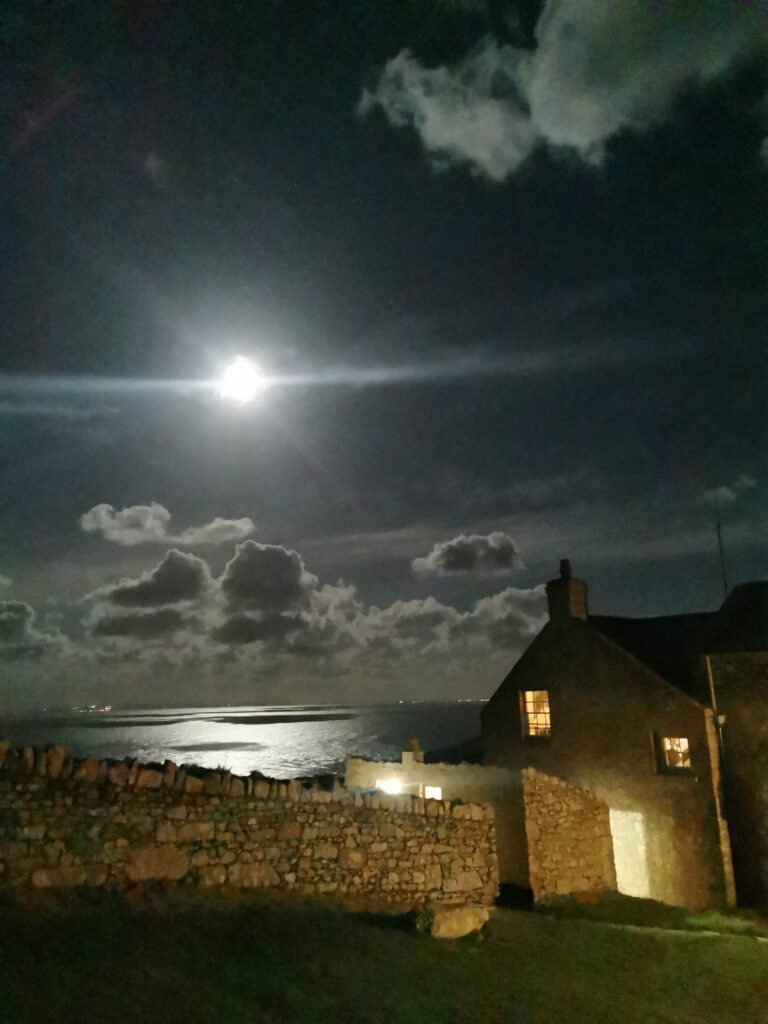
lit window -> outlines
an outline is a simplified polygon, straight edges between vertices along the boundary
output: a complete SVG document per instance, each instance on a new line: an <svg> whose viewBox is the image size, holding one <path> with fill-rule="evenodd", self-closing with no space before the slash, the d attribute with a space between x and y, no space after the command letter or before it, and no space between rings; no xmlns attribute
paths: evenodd
<svg viewBox="0 0 768 1024"><path fill-rule="evenodd" d="M425 799L431 799L442 800L442 788L438 786L424 786L424 795Z"/></svg>
<svg viewBox="0 0 768 1024"><path fill-rule="evenodd" d="M549 736L551 732L551 721L548 691L544 690L536 691L522 691L521 696L521 707L523 722L524 734L530 736Z"/></svg>
<svg viewBox="0 0 768 1024"><path fill-rule="evenodd" d="M689 746L687 738L681 737L663 737L662 742L662 748L665 765L670 768L674 768L678 769L683 768L690 769L691 767Z"/></svg>
<svg viewBox="0 0 768 1024"><path fill-rule="evenodd" d="M399 795L402 791L402 785L400 781L396 779L388 779L384 780L376 780L376 788L381 790L386 793L392 795Z"/></svg>

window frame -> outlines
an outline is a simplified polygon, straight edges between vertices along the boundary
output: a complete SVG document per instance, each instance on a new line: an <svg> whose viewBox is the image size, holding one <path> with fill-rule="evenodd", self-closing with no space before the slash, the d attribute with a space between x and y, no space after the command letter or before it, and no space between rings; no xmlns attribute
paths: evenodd
<svg viewBox="0 0 768 1024"><path fill-rule="evenodd" d="M549 689L539 689L535 690L519 690L520 721L523 741L544 742L551 741L553 732L550 693ZM528 702L526 698L526 694L538 694L546 694L546 712L532 712L546 715L548 720L548 732L530 732Z"/></svg>
<svg viewBox="0 0 768 1024"><path fill-rule="evenodd" d="M689 737L680 735L673 736L653 731L652 736L652 746L655 770L657 774L686 777L696 775L693 760L693 748ZM689 765L683 766L670 765L667 760L664 740L686 740Z"/></svg>

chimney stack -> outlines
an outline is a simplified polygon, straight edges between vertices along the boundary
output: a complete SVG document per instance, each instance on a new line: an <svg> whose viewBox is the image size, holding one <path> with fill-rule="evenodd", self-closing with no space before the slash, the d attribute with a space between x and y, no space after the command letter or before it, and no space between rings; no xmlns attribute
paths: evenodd
<svg viewBox="0 0 768 1024"><path fill-rule="evenodd" d="M561 623L569 619L576 619L587 620L587 585L582 581L572 577L570 560L563 558L560 562L560 577L546 583L546 591L550 621L556 624Z"/></svg>

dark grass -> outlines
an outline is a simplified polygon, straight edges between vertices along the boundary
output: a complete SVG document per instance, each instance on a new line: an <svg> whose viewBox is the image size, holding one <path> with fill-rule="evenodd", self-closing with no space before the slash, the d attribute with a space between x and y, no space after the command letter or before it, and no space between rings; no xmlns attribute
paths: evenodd
<svg viewBox="0 0 768 1024"><path fill-rule="evenodd" d="M182 893L142 899L132 906L112 900L3 908L0 942L0 1023L5 1024L125 1024L315 1024L332 1021L365 1024L508 1024L535 1022L599 1024L765 1024L768 1019L768 946L746 936L709 937L619 930L577 920L558 920L533 913L508 910L496 911L484 940L438 941L405 929L402 921L352 914L321 906L253 897L230 903Z"/></svg>
<svg viewBox="0 0 768 1024"><path fill-rule="evenodd" d="M710 911L697 914L680 907L674 907L654 900L629 897L616 892L607 892L586 901L572 896L550 897L537 908L538 912L559 919L576 919L607 923L616 923L640 927L702 931L713 931L725 934L735 934L768 936L768 916L749 910L739 908L725 911Z"/></svg>

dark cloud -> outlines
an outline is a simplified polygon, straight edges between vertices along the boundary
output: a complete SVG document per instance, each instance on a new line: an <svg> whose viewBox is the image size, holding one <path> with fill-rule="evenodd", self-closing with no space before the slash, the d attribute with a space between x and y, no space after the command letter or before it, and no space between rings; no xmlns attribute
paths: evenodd
<svg viewBox="0 0 768 1024"><path fill-rule="evenodd" d="M94 636L129 637L139 639L149 639L168 634L182 628L188 620L175 608L162 608L157 610L121 615L105 615L97 618L92 622L91 631Z"/></svg>
<svg viewBox="0 0 768 1024"><path fill-rule="evenodd" d="M86 532L100 535L104 539L123 546L131 546L148 543L175 544L184 547L221 544L243 539L255 531L255 525L249 517L235 520L216 517L209 523L187 529L176 535L169 531L171 513L159 503L153 502L149 505L133 505L117 511L112 505L104 503L94 506L80 518L81 528Z"/></svg>
<svg viewBox="0 0 768 1024"><path fill-rule="evenodd" d="M34 609L26 603L17 601L0 602L0 658L11 660L38 657L44 652L62 643L64 639L56 629L41 631L36 627L36 614Z"/></svg>
<svg viewBox="0 0 768 1024"><path fill-rule="evenodd" d="M310 592L317 586L318 579L306 571L301 558L297 552L278 545L264 545L251 540L238 545L234 558L227 563L220 581L221 590L229 606L234 609L246 609L277 612L307 606Z"/></svg>
<svg viewBox="0 0 768 1024"><path fill-rule="evenodd" d="M218 643L239 645L279 640L301 629L304 623L298 616L292 615L271 614L259 617L240 612L231 616L211 634Z"/></svg>
<svg viewBox="0 0 768 1024"><path fill-rule="evenodd" d="M364 115L378 105L394 126L414 125L437 170L453 164L466 164L475 172L498 182L517 170L538 144L565 148L596 164L602 160L605 143L624 129L641 130L664 120L675 98L687 87L710 82L765 45L764 12L749 4L678 2L605 4L605 0L547 0L535 29L536 49L522 50L488 36L463 60L451 66L426 67L406 49L387 63L374 90L365 92L359 108Z"/></svg>
<svg viewBox="0 0 768 1024"><path fill-rule="evenodd" d="M201 558L172 548L157 567L136 580L123 581L114 587L101 591L99 595L114 605L128 607L153 607L197 600L203 595L210 583L210 573L207 565Z"/></svg>
<svg viewBox="0 0 768 1024"><path fill-rule="evenodd" d="M496 531L487 535L461 535L449 541L436 544L426 557L413 559L412 568L416 573L423 574L435 573L441 574L477 572L487 573L510 572L521 567L521 560L514 541L507 533Z"/></svg>

